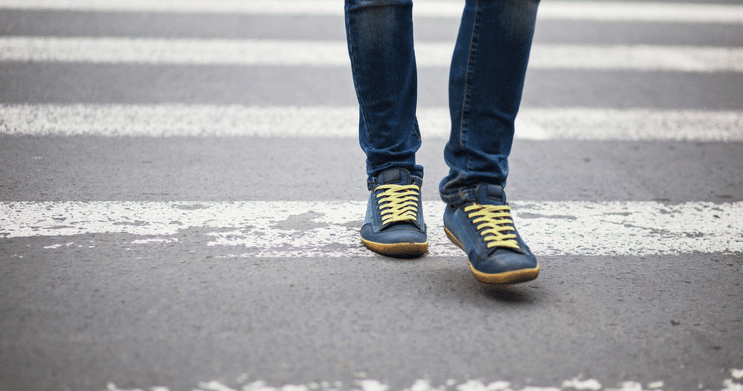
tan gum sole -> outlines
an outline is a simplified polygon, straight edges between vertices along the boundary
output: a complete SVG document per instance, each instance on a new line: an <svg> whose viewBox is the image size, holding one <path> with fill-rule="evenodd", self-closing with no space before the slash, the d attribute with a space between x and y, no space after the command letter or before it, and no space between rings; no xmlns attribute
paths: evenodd
<svg viewBox="0 0 743 391"><path fill-rule="evenodd" d="M536 279L538 276L540 268L538 264L536 268L530 269L525 269L502 273L494 274L488 274L477 271L470 262L471 270L475 278L480 282L485 284L503 286L508 285L512 285L530 281Z"/></svg>
<svg viewBox="0 0 743 391"><path fill-rule="evenodd" d="M525 269L502 273L493 274L483 273L475 269L471 263L469 263L471 271L476 280L485 284L502 286L518 284L536 279L539 273L540 267L539 265L532 269ZM444 228L447 236L453 243L463 250L465 249L461 244L448 229Z"/></svg>
<svg viewBox="0 0 743 391"><path fill-rule="evenodd" d="M385 255L395 257L414 257L421 256L427 252L428 245L428 241L421 243L399 243L389 244L372 242L362 238L361 240L366 247L375 252Z"/></svg>

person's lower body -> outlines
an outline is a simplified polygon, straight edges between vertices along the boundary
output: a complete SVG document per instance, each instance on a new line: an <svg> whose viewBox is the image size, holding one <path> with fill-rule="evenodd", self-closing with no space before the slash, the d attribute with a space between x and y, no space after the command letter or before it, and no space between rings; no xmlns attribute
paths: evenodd
<svg viewBox="0 0 743 391"><path fill-rule="evenodd" d="M440 197L447 203L444 224L448 237L467 253L473 273L479 281L495 284L510 284L536 278L539 268L535 258L516 231L503 191L508 174L508 162L535 23L538 0L467 0L451 64L449 87L449 106L452 124L450 138L443 153L451 171L439 184ZM416 115L417 77L413 41L412 0L345 0L348 47L360 110L359 142L367 157L366 165L370 195L366 219L361 234L365 245L374 251L393 256L412 256L424 253L427 245L426 227L423 221L420 197L423 169L414 159L421 142Z"/></svg>

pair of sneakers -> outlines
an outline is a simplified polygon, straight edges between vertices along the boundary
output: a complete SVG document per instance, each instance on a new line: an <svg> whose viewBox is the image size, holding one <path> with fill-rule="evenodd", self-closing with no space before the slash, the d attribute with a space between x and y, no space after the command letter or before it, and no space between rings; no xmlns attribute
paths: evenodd
<svg viewBox="0 0 743 391"><path fill-rule="evenodd" d="M444 215L444 227L447 237L467 254L472 274L480 282L496 285L509 285L533 280L538 277L539 267L536 258L521 238L514 226L504 191L499 185L481 184L476 187L476 201L459 205L447 205ZM427 229L423 217L420 190L422 179L411 175L406 169L394 168L383 172L377 177L369 199L364 224L361 229L362 242L372 251L389 256L410 258L424 255L428 249Z"/></svg>

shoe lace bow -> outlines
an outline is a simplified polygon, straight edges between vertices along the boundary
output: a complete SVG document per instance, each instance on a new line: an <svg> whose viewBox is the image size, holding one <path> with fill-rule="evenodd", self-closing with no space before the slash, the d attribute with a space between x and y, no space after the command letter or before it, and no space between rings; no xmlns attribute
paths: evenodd
<svg viewBox="0 0 743 391"><path fill-rule="evenodd" d="M377 187L377 194L376 196L381 216L383 226L397 222L407 221L414 222L417 220L419 193L420 189L418 185L399 185L391 184L389 185L381 185Z"/></svg>
<svg viewBox="0 0 743 391"><path fill-rule="evenodd" d="M476 226L477 230L483 238L487 245L487 248L502 247L521 250L516 240L515 228L514 228L509 205L487 205L473 204L464 208L464 211Z"/></svg>

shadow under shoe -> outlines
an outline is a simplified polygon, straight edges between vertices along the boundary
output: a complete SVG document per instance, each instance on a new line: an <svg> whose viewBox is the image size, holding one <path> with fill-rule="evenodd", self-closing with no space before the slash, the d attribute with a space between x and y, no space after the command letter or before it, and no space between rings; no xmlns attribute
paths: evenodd
<svg viewBox="0 0 743 391"><path fill-rule="evenodd" d="M475 278L482 283L497 285L511 285L536 279L540 269L536 258L517 232L502 187L496 185L480 184L476 189L476 199L474 203L447 206L444 216L444 225L445 231L450 240L467 253L471 270Z"/></svg>
<svg viewBox="0 0 743 391"><path fill-rule="evenodd" d="M376 179L376 183L370 194L364 224L361 229L361 239L364 245L373 251L388 256L407 258L417 257L426 253L428 247L427 230L423 217L420 189L422 182L421 178L413 176L407 170L399 168L394 168L383 171Z"/></svg>

